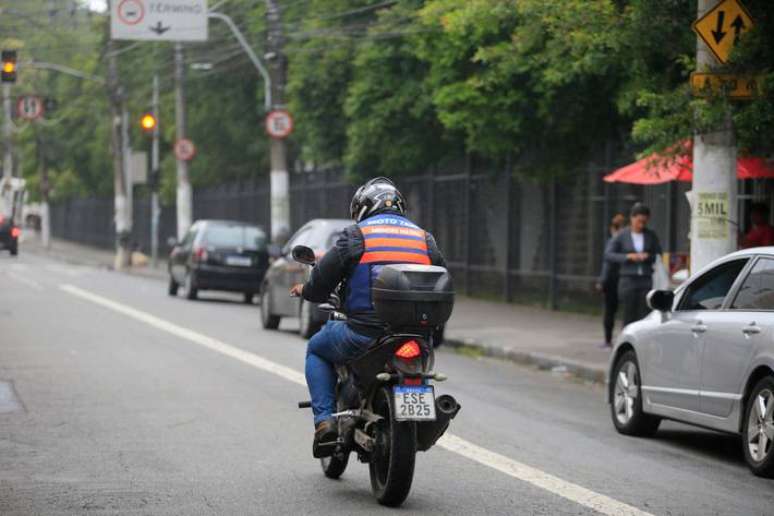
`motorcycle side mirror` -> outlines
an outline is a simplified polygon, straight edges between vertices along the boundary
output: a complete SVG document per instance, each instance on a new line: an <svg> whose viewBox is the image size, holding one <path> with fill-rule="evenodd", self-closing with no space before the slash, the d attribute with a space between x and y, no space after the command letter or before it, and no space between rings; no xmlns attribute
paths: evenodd
<svg viewBox="0 0 774 516"><path fill-rule="evenodd" d="M292 248L292 256L294 260L300 263L311 266L315 265L316 261L316 256L313 250L306 246L298 245Z"/></svg>
<svg viewBox="0 0 774 516"><path fill-rule="evenodd" d="M674 299L674 292L667 290L651 290L647 295L646 300L647 304L652 310L656 310L662 313L666 313L671 312Z"/></svg>

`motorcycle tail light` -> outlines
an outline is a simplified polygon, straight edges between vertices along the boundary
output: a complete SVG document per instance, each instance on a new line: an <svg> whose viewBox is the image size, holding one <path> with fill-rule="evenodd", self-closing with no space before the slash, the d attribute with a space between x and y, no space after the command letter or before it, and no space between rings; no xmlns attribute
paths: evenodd
<svg viewBox="0 0 774 516"><path fill-rule="evenodd" d="M418 342L414 340L410 340L402 344L395 352L395 356L402 359L407 360L411 360L417 358L421 356L421 350L420 346Z"/></svg>
<svg viewBox="0 0 774 516"><path fill-rule="evenodd" d="M16 227L13 227L11 231L11 235L13 238L17 238L20 236L21 232L20 228Z"/></svg>

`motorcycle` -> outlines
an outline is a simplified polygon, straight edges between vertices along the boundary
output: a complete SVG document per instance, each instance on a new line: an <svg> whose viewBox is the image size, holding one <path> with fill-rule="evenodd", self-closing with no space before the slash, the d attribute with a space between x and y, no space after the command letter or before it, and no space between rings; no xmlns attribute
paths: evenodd
<svg viewBox="0 0 774 516"><path fill-rule="evenodd" d="M373 495L380 504L393 507L401 505L409 494L413 479L416 452L429 450L445 432L461 406L452 396L445 394L436 397L431 381L442 382L447 376L434 371L433 331L450 318L454 297L451 278L445 267L403 264L382 266L372 283L372 296L377 315L388 325L385 334L375 340L364 353L347 363L337 366L338 381L336 390L338 439L320 453L322 470L326 477L336 479L344 473L353 452L361 462L368 464ZM346 320L346 315L339 311L340 295L333 294L329 302L319 306L320 310L328 311L330 320ZM312 248L297 246L292 249L292 257L299 263L314 266L316 258ZM299 408L311 408L310 400L298 403Z"/></svg>

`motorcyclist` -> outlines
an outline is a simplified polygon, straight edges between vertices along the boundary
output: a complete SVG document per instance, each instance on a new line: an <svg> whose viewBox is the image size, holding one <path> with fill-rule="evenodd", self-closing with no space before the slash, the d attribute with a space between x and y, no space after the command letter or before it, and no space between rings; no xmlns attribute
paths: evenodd
<svg viewBox="0 0 774 516"><path fill-rule="evenodd" d="M390 179L378 177L368 181L356 191L350 205L350 215L356 223L346 228L336 243L315 266L307 283L292 286L291 294L316 303L324 303L343 281L341 310L347 315L347 321L329 321L308 342L305 366L305 373L311 397L315 428L313 451L315 458L329 454L337 438L336 420L331 417L336 407L335 388L338 381L334 365L346 362L366 351L373 340L384 333L386 327L375 312L371 299L370 284L383 264L409 263L445 266L445 261L432 236L405 217L406 201Z"/></svg>

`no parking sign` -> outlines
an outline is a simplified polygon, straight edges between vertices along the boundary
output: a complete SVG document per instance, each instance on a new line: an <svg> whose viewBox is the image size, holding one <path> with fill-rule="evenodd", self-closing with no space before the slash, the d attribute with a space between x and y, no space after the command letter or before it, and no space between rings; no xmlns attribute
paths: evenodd
<svg viewBox="0 0 774 516"><path fill-rule="evenodd" d="M19 98L17 102L17 113L18 117L27 120L34 120L42 117L44 110L44 103L42 98L34 95L26 95Z"/></svg>
<svg viewBox="0 0 774 516"><path fill-rule="evenodd" d="M185 161L189 161L195 156L196 152L196 148L193 142L186 138L182 138L177 140L174 146L174 153L178 160Z"/></svg>
<svg viewBox="0 0 774 516"><path fill-rule="evenodd" d="M274 110L267 115L265 123L267 133L272 137L278 139L283 139L289 136L293 130L293 120L289 112L282 110Z"/></svg>

